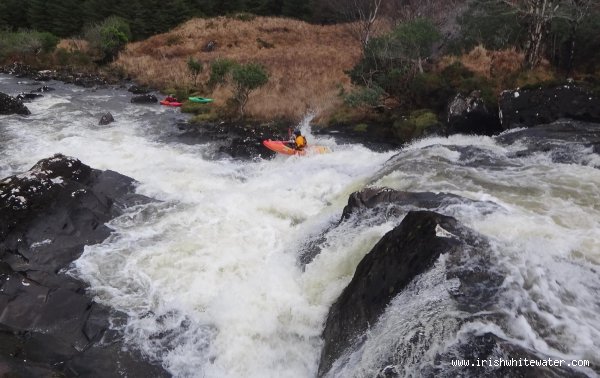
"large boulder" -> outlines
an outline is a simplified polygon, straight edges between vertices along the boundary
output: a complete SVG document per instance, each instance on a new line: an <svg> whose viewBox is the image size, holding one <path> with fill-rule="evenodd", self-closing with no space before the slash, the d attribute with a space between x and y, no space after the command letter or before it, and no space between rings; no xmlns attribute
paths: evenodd
<svg viewBox="0 0 600 378"><path fill-rule="evenodd" d="M205 44L202 48L202 52L212 52L216 49L217 45L216 41L212 40L211 40Z"/></svg>
<svg viewBox="0 0 600 378"><path fill-rule="evenodd" d="M11 96L0 92L0 115L9 115L11 114L28 115L32 113L29 110L20 100L15 98Z"/></svg>
<svg viewBox="0 0 600 378"><path fill-rule="evenodd" d="M561 118L565 118L593 122L600 122L600 99L581 87L571 84L567 84L559 87L504 91L500 96L499 103L502 128L507 129L519 127L529 127L553 122Z"/></svg>
<svg viewBox="0 0 600 378"><path fill-rule="evenodd" d="M458 239L451 236L460 234L459 226L454 218L428 211L417 211L408 213L399 226L386 234L360 262L351 281L330 309L323 333L324 344L319 365L319 376L326 374L334 362L354 342L357 337L365 332L370 324L374 324L389 303L413 278L427 270L442 253L448 253L462 244Z"/></svg>
<svg viewBox="0 0 600 378"><path fill-rule="evenodd" d="M114 118L112 114L110 112L106 112L108 113L103 114L99 122L99 125L107 125L113 122L114 122Z"/></svg>
<svg viewBox="0 0 600 378"><path fill-rule="evenodd" d="M448 134L455 134L459 133L464 134L493 135L502 132L500 121L497 114L488 110L479 91L473 91L470 95L466 97L459 93L452 99L448 105L447 114L447 130Z"/></svg>
<svg viewBox="0 0 600 378"><path fill-rule="evenodd" d="M158 101L157 97L155 95L149 94L144 94L146 95L141 95L135 96L131 98L131 103L138 103L142 104L147 103L157 103Z"/></svg>
<svg viewBox="0 0 600 378"><path fill-rule="evenodd" d="M27 172L0 180L0 346L0 371L11 376L157 376L167 376L161 368L143 360L139 353L122 351L124 347L122 337L110 328L110 319L126 318L124 314L119 314L93 301L86 293L86 284L61 272L80 255L85 245L101 242L112 232L104 223L118 215L128 206L149 202L148 198L134 193L135 183L132 179L112 171L95 170L75 159L59 155L40 161Z"/></svg>
<svg viewBox="0 0 600 378"><path fill-rule="evenodd" d="M146 94L150 92L150 89L146 87L142 86L133 85L128 88L128 91L134 94L138 95L142 94Z"/></svg>

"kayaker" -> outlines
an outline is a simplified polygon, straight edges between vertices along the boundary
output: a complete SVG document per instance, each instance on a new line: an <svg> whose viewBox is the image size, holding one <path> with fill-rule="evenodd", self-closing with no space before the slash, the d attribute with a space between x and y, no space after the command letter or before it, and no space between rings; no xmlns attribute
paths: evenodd
<svg viewBox="0 0 600 378"><path fill-rule="evenodd" d="M297 130L294 130L293 136L290 141L290 147L295 149L299 151L303 150L307 145L307 141L305 137L302 135L300 129L295 129Z"/></svg>
<svg viewBox="0 0 600 378"><path fill-rule="evenodd" d="M175 98L173 94L169 94L165 99L165 101L170 102L178 102L176 98Z"/></svg>

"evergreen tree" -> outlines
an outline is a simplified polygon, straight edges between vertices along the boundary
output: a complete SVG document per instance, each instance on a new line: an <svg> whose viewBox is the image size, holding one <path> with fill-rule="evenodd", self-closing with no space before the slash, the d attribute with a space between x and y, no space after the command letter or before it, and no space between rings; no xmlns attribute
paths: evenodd
<svg viewBox="0 0 600 378"><path fill-rule="evenodd" d="M17 0L2 0L0 3L0 29L15 30L29 28L29 23L27 17L29 1Z"/></svg>
<svg viewBox="0 0 600 378"><path fill-rule="evenodd" d="M295 0L283 0L282 8L281 11L282 15L290 17L297 18L305 20L309 20L312 16L312 10L309 2L303 2Z"/></svg>
<svg viewBox="0 0 600 378"><path fill-rule="evenodd" d="M28 22L31 28L40 31L50 31L52 28L52 20L48 12L47 6L47 2L44 0L30 0L29 6L27 12L27 16Z"/></svg>
<svg viewBox="0 0 600 378"><path fill-rule="evenodd" d="M49 2L47 6L48 14L52 24L50 31L57 36L62 37L68 37L73 36L79 33L83 25L83 19L81 11L81 2L77 0L63 0L59 1Z"/></svg>

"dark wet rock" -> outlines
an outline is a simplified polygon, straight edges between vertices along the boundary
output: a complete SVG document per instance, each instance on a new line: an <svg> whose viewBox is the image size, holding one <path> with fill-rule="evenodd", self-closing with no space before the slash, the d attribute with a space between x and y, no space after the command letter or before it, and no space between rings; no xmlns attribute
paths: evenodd
<svg viewBox="0 0 600 378"><path fill-rule="evenodd" d="M31 114L29 110L20 100L15 98L11 96L0 92L0 115L10 115L12 114L27 115Z"/></svg>
<svg viewBox="0 0 600 378"><path fill-rule="evenodd" d="M21 101L28 101L35 100L35 99L43 97L43 95L38 93L21 93L17 95L16 98L17 99Z"/></svg>
<svg viewBox="0 0 600 378"><path fill-rule="evenodd" d="M210 142L215 149L213 153L215 157L227 156L242 160L248 160L260 158L271 158L277 154L263 146L262 141L267 139L278 140L288 140L288 126L284 125L271 124L208 123L196 124L182 123L178 125L179 133L174 136L177 141L190 144Z"/></svg>
<svg viewBox="0 0 600 378"><path fill-rule="evenodd" d="M42 86L31 92L43 92L54 91L55 89L51 87L46 86Z"/></svg>
<svg viewBox="0 0 600 378"><path fill-rule="evenodd" d="M158 101L157 97L151 94L144 94L146 95L141 95L132 97L131 99L131 103L137 103L141 104L150 103L157 103Z"/></svg>
<svg viewBox="0 0 600 378"><path fill-rule="evenodd" d="M502 129L498 115L494 112L490 112L487 108L484 102L479 91L473 91L470 95L466 97L461 94L457 94L448 105L447 116L447 130L448 134L463 134L492 135L500 133Z"/></svg>
<svg viewBox="0 0 600 378"><path fill-rule="evenodd" d="M211 52L215 50L217 46L217 45L216 41L211 40L202 47L202 51L205 52Z"/></svg>
<svg viewBox="0 0 600 378"><path fill-rule="evenodd" d="M138 94L138 95L142 94L146 94L150 92L151 91L149 88L142 86L133 85L128 88L128 91L134 94Z"/></svg>
<svg viewBox="0 0 600 378"><path fill-rule="evenodd" d="M319 376L325 375L336 361L343 356L337 363L344 364L350 352L364 342L368 336L367 329L374 326L392 300L399 294L418 276L428 272L441 255L445 255L443 279L455 282L451 289L440 287L441 291L447 289L456 309L475 316L493 310L497 300L497 294L504 279L504 275L492 268L493 262L490 245L485 238L460 224L456 219L429 211L410 211L398 226L384 236L360 262L351 281L331 308L323 332L324 345L319 368ZM407 353L409 349L421 350L423 341L417 335L398 344L399 349L382 351L381 359L390 358L390 362L378 369L380 377L391 376L404 376L403 365L415 363L414 358L420 354ZM398 335L399 341L405 335ZM422 345L418 348L412 344Z"/></svg>
<svg viewBox="0 0 600 378"><path fill-rule="evenodd" d="M322 336L325 342L321 355L318 375L322 376L329 371L334 361L364 333L370 324L374 324L390 302L413 278L429 269L441 254L450 252L464 244L455 235L461 235L460 227L454 218L427 211L409 212L400 224L384 236L360 262L351 281L330 309Z"/></svg>
<svg viewBox="0 0 600 378"><path fill-rule="evenodd" d="M0 346L0 372L17 376L168 376L161 368L147 362L135 351L124 351L122 338L110 328L109 320L125 316L96 303L86 295L86 285L61 271L80 256L85 245L101 242L112 232L104 223L123 212L124 208L140 203L147 203L151 199L134 193L134 180L115 172L95 170L75 159L59 155L40 161L27 172L0 181Z"/></svg>
<svg viewBox="0 0 600 378"><path fill-rule="evenodd" d="M103 115L102 116L99 122L99 125L107 125L113 122L114 122L114 118L112 114L109 112L108 112Z"/></svg>
<svg viewBox="0 0 600 378"><path fill-rule="evenodd" d="M316 128L312 131L314 135L323 135L334 138L337 144L342 144L353 143L362 145L374 151L382 152L399 148L403 144L396 137L390 125L373 123L374 124L365 124L351 125L337 124L322 128ZM432 127L432 132L434 131Z"/></svg>
<svg viewBox="0 0 600 378"><path fill-rule="evenodd" d="M417 192L400 191L388 188L372 187L355 192L350 195L346 206L344 207L340 221L331 225L314 239L309 238L299 258L302 267L308 264L320 253L328 231L338 227L341 222L353 220L359 222L367 221L372 225L382 223L391 218L398 218L413 210L436 210L453 206L467 205L478 210L482 215L501 209L497 204L487 201L476 201L449 193Z"/></svg>
<svg viewBox="0 0 600 378"><path fill-rule="evenodd" d="M387 188L367 188L360 191L352 193L349 198L348 203L343 209L342 220L350 218L353 214L362 213L367 209L379 209L383 216L397 216L403 213L406 213L407 209L433 209L454 204L475 204L475 201L449 193L413 192L399 191Z"/></svg>
<svg viewBox="0 0 600 378"><path fill-rule="evenodd" d="M523 146L523 149L516 151L512 156L519 157L529 156L536 153L548 153L553 161L558 163L577 164L586 164L590 153L600 153L600 123L591 123L564 119L545 125L540 125L526 129L515 131L496 137L497 142L507 145L512 145L516 143Z"/></svg>
<svg viewBox="0 0 600 378"><path fill-rule="evenodd" d="M500 96L499 103L501 119L503 129L507 129L519 127L530 127L555 121L561 118L569 118L577 120L592 122L600 122L600 99L587 90L572 84L557 87L533 89L504 91Z"/></svg>
<svg viewBox="0 0 600 378"><path fill-rule="evenodd" d="M398 378L401 376L400 375L395 366L391 365L388 365L380 370L377 375L376 378Z"/></svg>
<svg viewBox="0 0 600 378"><path fill-rule="evenodd" d="M56 78L57 76L57 72L52 70L43 70L35 73L32 77L33 80L40 81L49 81Z"/></svg>

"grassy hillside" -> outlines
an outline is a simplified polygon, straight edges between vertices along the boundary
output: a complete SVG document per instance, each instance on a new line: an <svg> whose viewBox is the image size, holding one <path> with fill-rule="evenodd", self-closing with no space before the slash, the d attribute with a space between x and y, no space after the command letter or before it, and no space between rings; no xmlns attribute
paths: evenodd
<svg viewBox="0 0 600 378"><path fill-rule="evenodd" d="M218 58L232 59L240 63L254 62L263 64L271 74L269 83L252 94L247 107L248 116L260 119L289 118L298 119L309 110L316 111L320 117L325 117L342 102L338 95L342 87L347 89L351 83L344 71L352 68L360 57L360 46L343 25L325 26L313 25L292 19L259 17L244 20L233 18L220 17L211 19L194 19L165 34L160 34L143 41L129 44L114 64L140 83L163 89L172 88L189 88L197 91L200 95L214 97L216 106L223 106L231 95L231 88L216 88L212 93L203 85L208 79L210 62ZM189 56L203 62L205 67L196 88L192 88L193 82L187 67ZM210 41L216 42L216 48L210 52L203 52L202 48Z"/></svg>

